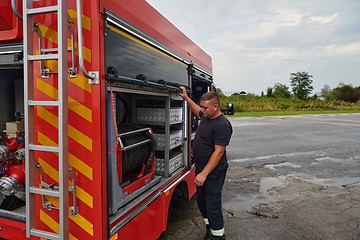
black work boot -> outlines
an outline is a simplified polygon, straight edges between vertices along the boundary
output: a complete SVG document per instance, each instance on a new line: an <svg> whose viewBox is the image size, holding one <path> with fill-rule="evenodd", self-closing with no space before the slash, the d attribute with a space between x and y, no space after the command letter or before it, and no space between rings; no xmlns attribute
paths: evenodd
<svg viewBox="0 0 360 240"><path fill-rule="evenodd" d="M209 224L206 224L206 233L204 237L204 240L210 240L211 239L211 235L210 228Z"/></svg>
<svg viewBox="0 0 360 240"><path fill-rule="evenodd" d="M210 240L226 240L226 238L225 234L222 236L215 236L211 235Z"/></svg>

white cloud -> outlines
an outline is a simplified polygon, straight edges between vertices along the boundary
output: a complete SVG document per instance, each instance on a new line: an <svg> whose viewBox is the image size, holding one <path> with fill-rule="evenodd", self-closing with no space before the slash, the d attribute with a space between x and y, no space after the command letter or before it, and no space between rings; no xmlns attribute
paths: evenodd
<svg viewBox="0 0 360 240"><path fill-rule="evenodd" d="M324 16L313 16L309 17L310 21L315 22L319 22L321 24L328 24L333 22L337 19L338 15L337 13L333 13L335 14Z"/></svg>
<svg viewBox="0 0 360 240"><path fill-rule="evenodd" d="M278 82L289 85L289 72L307 71L314 76L314 92L318 92L326 84L335 87L341 82L348 83L359 87L360 79L360 30L359 26L360 18L360 0L315 0L292 1L286 0L256 1L252 0L244 1L224 0L220 1L210 0L148 0L152 4L164 15L207 52L212 56L215 84L224 91L239 91L243 90L258 94Z"/></svg>
<svg viewBox="0 0 360 240"><path fill-rule="evenodd" d="M345 55L351 55L358 56L360 59L360 42L356 42L352 43L343 45L328 45L324 47L324 53L334 56Z"/></svg>

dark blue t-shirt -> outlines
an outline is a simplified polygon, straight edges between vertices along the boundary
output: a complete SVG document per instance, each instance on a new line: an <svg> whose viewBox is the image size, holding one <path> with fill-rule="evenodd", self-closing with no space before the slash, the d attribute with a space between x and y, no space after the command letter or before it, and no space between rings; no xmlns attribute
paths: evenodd
<svg viewBox="0 0 360 240"><path fill-rule="evenodd" d="M222 114L215 118L211 119L204 117L202 112L200 112L200 116L201 120L197 130L193 144L193 156L197 170L197 171L201 170L205 167L209 160L215 149L215 145L219 145L226 146L229 144L232 133L232 128L231 124L227 118ZM215 168L217 170L227 169L228 165L225 151L219 163Z"/></svg>

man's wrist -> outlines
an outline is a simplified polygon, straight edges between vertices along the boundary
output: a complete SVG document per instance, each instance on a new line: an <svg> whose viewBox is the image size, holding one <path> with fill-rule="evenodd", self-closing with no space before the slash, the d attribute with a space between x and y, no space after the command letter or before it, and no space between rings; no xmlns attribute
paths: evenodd
<svg viewBox="0 0 360 240"><path fill-rule="evenodd" d="M207 177L209 173L206 173L208 172L203 170L201 173L203 175L206 177Z"/></svg>

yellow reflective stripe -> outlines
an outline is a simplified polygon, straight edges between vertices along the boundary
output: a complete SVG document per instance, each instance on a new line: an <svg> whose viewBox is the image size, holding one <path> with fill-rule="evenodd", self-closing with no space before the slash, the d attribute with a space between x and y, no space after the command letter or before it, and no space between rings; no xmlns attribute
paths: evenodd
<svg viewBox="0 0 360 240"><path fill-rule="evenodd" d="M85 28L87 30L91 31L91 19L88 17L84 15L82 15L82 20L83 28ZM77 12L75 10L71 9L70 10L69 8L68 13L70 16L72 22L76 22L77 20Z"/></svg>
<svg viewBox="0 0 360 240"><path fill-rule="evenodd" d="M111 236L109 240L117 240L118 238L118 233L114 234L113 236Z"/></svg>
<svg viewBox="0 0 360 240"><path fill-rule="evenodd" d="M68 153L68 156L69 164L84 175L91 180L93 180L93 175L92 168L90 167L82 161L70 153Z"/></svg>
<svg viewBox="0 0 360 240"><path fill-rule="evenodd" d="M69 218L73 221L79 226L87 232L92 236L93 236L93 224L87 220L82 216L80 214L76 216L70 215L69 214ZM54 206L58 208L59 206L59 199L57 198L51 197L47 197L47 198Z"/></svg>
<svg viewBox="0 0 360 240"><path fill-rule="evenodd" d="M67 154L69 154L68 156L69 164L73 167L79 172L86 176L87 177L91 180L93 179L93 175L92 168L90 167L82 161L70 153ZM39 130L38 135L38 140L42 145L49 146L57 146L57 144L42 133Z"/></svg>
<svg viewBox="0 0 360 240"><path fill-rule="evenodd" d="M87 61L91 63L92 59L92 57L91 50L88 48L83 46L83 58ZM77 49L79 48L77 43L75 43L75 48ZM70 41L68 38L68 43L69 45L69 41ZM71 43L70 44L71 46Z"/></svg>
<svg viewBox="0 0 360 240"><path fill-rule="evenodd" d="M39 157L38 160L38 161L44 172L54 180L57 182L59 182L59 178L58 173L59 175L58 171L49 164L43 160L43 159Z"/></svg>
<svg viewBox="0 0 360 240"><path fill-rule="evenodd" d="M42 133L39 130L38 132L38 142L43 145L48 146L57 146L57 143L56 143L50 139ZM57 153L54 154L58 155Z"/></svg>
<svg viewBox="0 0 360 240"><path fill-rule="evenodd" d="M206 225L209 225L209 222L208 218L204 218L204 221Z"/></svg>
<svg viewBox="0 0 360 240"><path fill-rule="evenodd" d="M92 151L92 139L91 139L81 132L79 131L75 128L70 125L68 125L68 131L69 137L70 137L86 148L90 151Z"/></svg>
<svg viewBox="0 0 360 240"><path fill-rule="evenodd" d="M59 232L59 223L57 222L53 219L41 209L40 210L40 220L44 223L51 229L56 233L58 234ZM78 238L74 237L70 232L69 235L69 239L71 240L75 240Z"/></svg>
<svg viewBox="0 0 360 240"><path fill-rule="evenodd" d="M93 208L93 197L84 190L81 188L77 186L76 187L76 194L79 199L80 199L87 205L91 208Z"/></svg>
<svg viewBox="0 0 360 240"><path fill-rule="evenodd" d="M44 25L40 24L39 25L39 26L42 36L48 40L49 40L57 44L57 32L51 29ZM89 62L91 62L91 51L89 48L83 47L84 59L88 61ZM68 46L72 46L70 45L72 44L70 39L68 39ZM75 43L75 48L78 49L77 43L76 45Z"/></svg>
<svg viewBox="0 0 360 240"><path fill-rule="evenodd" d="M92 112L91 110L75 100L74 98L68 97L68 101L69 103L68 105L70 110L71 110L88 121L92 123ZM38 90L39 90L48 96L54 99L54 100L58 100L58 90L51 85L39 78L36 78L36 86Z"/></svg>
<svg viewBox="0 0 360 240"><path fill-rule="evenodd" d="M92 151L92 139L87 136L70 125L68 125L68 134L70 138L71 138L86 148L90 151ZM56 128L58 127L58 120L57 116L56 116L42 107L37 107L37 115L44 120Z"/></svg>
<svg viewBox="0 0 360 240"><path fill-rule="evenodd" d="M70 97L68 97L68 103L69 109L85 119L91 123L92 121L92 110L86 107L74 99Z"/></svg>
<svg viewBox="0 0 360 240"><path fill-rule="evenodd" d="M93 197L84 190L78 186L76 186L76 197L79 199L91 208L93 208ZM39 162L42 167L44 172L53 179L57 182L59 181L59 175L58 171L39 157ZM71 185L71 183L69 180L69 185Z"/></svg>
<svg viewBox="0 0 360 240"><path fill-rule="evenodd" d="M83 76L79 74L78 73L77 77L73 78L69 78L69 81L81 88L85 90L90 93L92 92L91 87L90 83L89 85L89 80Z"/></svg>
<svg viewBox="0 0 360 240"><path fill-rule="evenodd" d="M73 78L74 77L69 78L68 80L74 84L90 93L92 92L91 90L91 86L88 82L88 79L83 76L79 74L78 73L77 77ZM51 71L56 72L58 71L57 63L56 62L52 60L53 61L46 61L46 68L49 68Z"/></svg>
<svg viewBox="0 0 360 240"><path fill-rule="evenodd" d="M93 236L93 224L87 220L82 216L80 214L76 216L70 215L69 214L69 218L73 221L78 225L92 236ZM59 199L54 197L47 197L46 199L51 202L54 206L58 208L59 206Z"/></svg>
<svg viewBox="0 0 360 240"><path fill-rule="evenodd" d="M87 220L79 214L80 215L75 216L71 215L69 216L71 220L75 222L78 225L92 236L93 236L93 224Z"/></svg>
<svg viewBox="0 0 360 240"><path fill-rule="evenodd" d="M216 230L210 229L212 235L215 236L223 236L225 233L225 229L223 228L219 230Z"/></svg>
<svg viewBox="0 0 360 240"><path fill-rule="evenodd" d="M55 115L48 111L43 107L37 107L37 115L56 128L58 128L58 119Z"/></svg>

